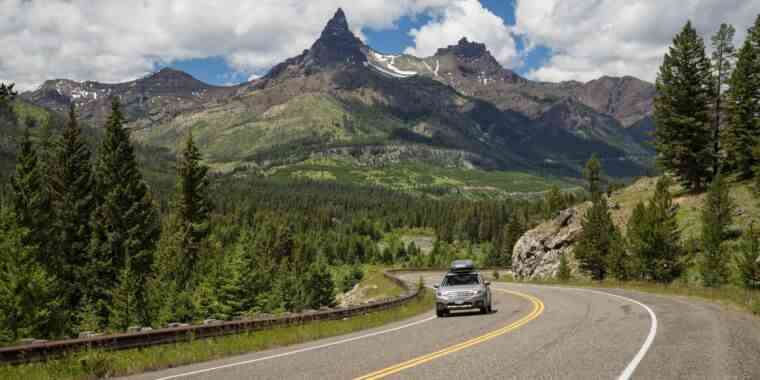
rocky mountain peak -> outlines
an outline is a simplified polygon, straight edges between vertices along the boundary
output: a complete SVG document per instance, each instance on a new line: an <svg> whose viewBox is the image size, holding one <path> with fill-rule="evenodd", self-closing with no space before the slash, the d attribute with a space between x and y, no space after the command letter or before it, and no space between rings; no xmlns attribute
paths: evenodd
<svg viewBox="0 0 760 380"><path fill-rule="evenodd" d="M464 58L477 58L485 56L491 56L490 52L487 49L485 44L476 42L472 42L467 39L467 37L462 37L456 45L451 45L445 48L439 48L436 54L438 56L452 54Z"/></svg>
<svg viewBox="0 0 760 380"><path fill-rule="evenodd" d="M340 65L363 65L367 60L366 52L369 50L360 39L351 32L345 13L340 7L327 23L320 36L309 49L304 51L301 55L291 58L277 65L266 75L265 80L284 78L299 77L323 70L336 67Z"/></svg>
<svg viewBox="0 0 760 380"><path fill-rule="evenodd" d="M209 88L210 86L202 82L186 72L167 67L136 81L141 85L150 88L159 88L172 91L189 91Z"/></svg>
<svg viewBox="0 0 760 380"><path fill-rule="evenodd" d="M306 61L307 65L312 63L321 66L330 66L336 64L361 64L367 60L363 42L359 39L350 31L346 16L342 9L339 8L331 20L329 20L320 37L312 46L306 57Z"/></svg>
<svg viewBox="0 0 760 380"><path fill-rule="evenodd" d="M343 34L350 33L349 27L346 16L342 8L338 8L335 14L331 20L329 20L321 35L322 39L323 38L331 36L338 36Z"/></svg>

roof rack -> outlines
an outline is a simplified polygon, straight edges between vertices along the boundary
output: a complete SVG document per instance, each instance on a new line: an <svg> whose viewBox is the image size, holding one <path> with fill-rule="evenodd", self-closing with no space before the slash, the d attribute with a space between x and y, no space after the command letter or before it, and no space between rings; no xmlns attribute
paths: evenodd
<svg viewBox="0 0 760 380"><path fill-rule="evenodd" d="M469 272L474 271L474 264L472 260L456 260L452 262L449 272Z"/></svg>

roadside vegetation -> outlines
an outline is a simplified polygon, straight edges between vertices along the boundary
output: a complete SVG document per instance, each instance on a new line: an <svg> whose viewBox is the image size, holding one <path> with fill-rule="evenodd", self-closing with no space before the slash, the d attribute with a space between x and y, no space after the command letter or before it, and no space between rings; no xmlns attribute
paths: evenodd
<svg viewBox="0 0 760 380"><path fill-rule="evenodd" d="M7 379L46 380L89 380L99 378L129 375L168 368L295 344L341 335L372 328L399 321L430 311L434 304L434 298L431 291L424 291L423 295L399 307L342 320L312 322L304 325L284 327L242 334L175 344L155 346L115 352L93 351L83 352L60 359L46 362L14 366L0 366L0 378Z"/></svg>

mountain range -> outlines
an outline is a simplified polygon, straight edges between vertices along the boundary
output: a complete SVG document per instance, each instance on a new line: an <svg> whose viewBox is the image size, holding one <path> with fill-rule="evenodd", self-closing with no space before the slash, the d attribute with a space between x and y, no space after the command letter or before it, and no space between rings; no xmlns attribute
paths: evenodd
<svg viewBox="0 0 760 380"><path fill-rule="evenodd" d="M632 77L603 77L586 83L574 82L550 83L531 81L500 65L485 45L462 38L457 44L441 48L431 57L384 54L374 50L351 32L345 13L339 9L310 49L273 67L266 76L235 86L223 87L208 85L183 72L167 68L129 83L109 84L61 79L45 81L38 89L20 95L24 101L61 113L74 103L82 120L96 126L103 125L113 96L120 97L135 138L143 144L174 151L180 138L191 128L211 167L220 172L249 169L271 174L285 167L287 175L329 179L347 173L367 179L370 173L401 165L405 170L424 171L421 167L451 170L508 171L577 178L584 161L594 152L604 159L605 169L612 176L631 177L650 171L654 151L651 145L653 85ZM446 184L433 179L429 184Z"/></svg>

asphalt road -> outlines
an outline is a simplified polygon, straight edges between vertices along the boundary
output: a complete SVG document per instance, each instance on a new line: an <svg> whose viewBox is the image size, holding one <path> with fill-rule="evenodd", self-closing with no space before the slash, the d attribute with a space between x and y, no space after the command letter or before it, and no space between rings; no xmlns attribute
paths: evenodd
<svg viewBox="0 0 760 380"><path fill-rule="evenodd" d="M615 290L592 290L495 283L493 287L495 313L487 315L468 314L436 319L432 312L412 319L375 329L319 341L131 377L137 379L470 379L760 379L760 319L748 314L698 300ZM440 274L424 274L426 283L431 284L440 280ZM419 274L406 274L410 280L418 279Z"/></svg>

